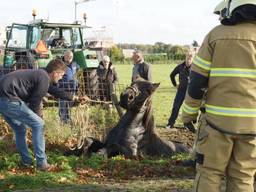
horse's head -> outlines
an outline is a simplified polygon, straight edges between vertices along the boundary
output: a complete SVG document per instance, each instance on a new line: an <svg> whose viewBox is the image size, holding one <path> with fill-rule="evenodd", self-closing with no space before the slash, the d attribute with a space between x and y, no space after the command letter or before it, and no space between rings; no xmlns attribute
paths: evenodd
<svg viewBox="0 0 256 192"><path fill-rule="evenodd" d="M138 112L144 104L150 97L158 87L161 84L159 83L154 83L140 79L139 79L134 82L121 93L120 98L120 106L128 110L135 111L137 111Z"/></svg>

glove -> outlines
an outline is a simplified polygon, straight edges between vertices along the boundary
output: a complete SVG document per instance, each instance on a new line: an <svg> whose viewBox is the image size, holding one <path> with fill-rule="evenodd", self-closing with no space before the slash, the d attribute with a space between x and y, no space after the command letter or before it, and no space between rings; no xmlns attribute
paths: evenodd
<svg viewBox="0 0 256 192"><path fill-rule="evenodd" d="M184 123L184 127L193 133L196 133L196 130L192 122L187 122L189 123Z"/></svg>

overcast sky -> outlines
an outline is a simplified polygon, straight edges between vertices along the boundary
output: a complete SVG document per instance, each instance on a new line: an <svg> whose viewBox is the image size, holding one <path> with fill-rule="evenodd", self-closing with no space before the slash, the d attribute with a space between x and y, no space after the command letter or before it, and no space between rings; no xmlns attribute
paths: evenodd
<svg viewBox="0 0 256 192"><path fill-rule="evenodd" d="M143 43L152 44L156 42L161 42L173 44L191 44L194 39L201 43L204 37L210 29L219 24L218 20L218 16L213 14L213 10L220 0L145 0L94 0L77 5L77 18L81 19L84 12L87 14L87 25L98 28L105 27L113 37L116 43ZM0 25L4 26L14 22L19 23L26 23L32 19L31 13L33 8L37 9L38 14L37 18L48 18L52 21L73 22L75 15L74 0L1 0Z"/></svg>

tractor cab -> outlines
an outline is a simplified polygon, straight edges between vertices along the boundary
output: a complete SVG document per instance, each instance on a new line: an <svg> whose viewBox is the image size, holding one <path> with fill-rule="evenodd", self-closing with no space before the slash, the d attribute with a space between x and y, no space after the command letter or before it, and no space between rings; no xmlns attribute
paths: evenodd
<svg viewBox="0 0 256 192"><path fill-rule="evenodd" d="M74 58L78 63L82 67L90 66L90 68L97 68L98 64L98 61L96 57L92 65L86 65L86 60L81 60L81 57L87 58L91 56L82 54L89 54L96 55L96 51L90 50L90 51L85 48L83 40L82 33L85 27L77 23L73 24L63 23L50 23L43 20L35 20L28 24L19 24L15 23L10 26L6 28L7 34L7 41L5 49L4 60L4 68L10 68L14 66L18 68L24 67L29 68L38 68L45 67L51 59L57 57L61 58L66 50L70 49L74 52L75 58ZM76 55L80 55L77 60Z"/></svg>
<svg viewBox="0 0 256 192"><path fill-rule="evenodd" d="M4 52L4 61L1 69L2 75L16 69L27 69L42 68L46 67L50 60L54 58L62 58L66 50L72 50L74 54L74 59L79 65L83 75L83 85L85 94L86 94L92 98L96 97L97 93L97 79L96 70L99 64L99 59L102 54L102 52L86 48L83 41L83 31L86 27L78 23L71 24L65 23L50 23L43 20L35 20L28 24L19 24L15 23L5 29L7 38L6 46Z"/></svg>

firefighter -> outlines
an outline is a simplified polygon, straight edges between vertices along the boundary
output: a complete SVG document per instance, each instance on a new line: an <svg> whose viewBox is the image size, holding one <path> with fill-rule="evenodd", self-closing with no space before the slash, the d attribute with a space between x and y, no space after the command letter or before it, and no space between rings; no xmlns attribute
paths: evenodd
<svg viewBox="0 0 256 192"><path fill-rule="evenodd" d="M198 112L201 104L205 89L207 89L207 95L205 103L206 111L206 122L198 139L196 152L197 174L195 180L193 191L204 192L213 192L220 191L221 179L226 175L226 191L231 192L253 192L254 175L256 171L256 127L256 39L256 0L229 0L227 3L227 9L221 21L222 25L216 27L207 35L196 57L194 58L190 75L190 82L184 104L183 111L183 122L189 124L197 120Z"/></svg>
<svg viewBox="0 0 256 192"><path fill-rule="evenodd" d="M195 129L193 124L188 123L188 125L185 124L184 126L189 126L193 127L189 129L193 130L197 130L196 137L193 146L193 150L191 154L191 158L188 160L183 161L182 164L184 166L190 166L195 167L196 153L197 144L198 140L204 132L203 129L204 128L206 123L205 114L205 102L207 94L207 90L205 88L204 93L205 91L203 98L200 109L200 114L198 118L198 120L197 129ZM224 0L216 6L213 13L219 15L219 18L220 22L223 18L223 15L227 9L227 2L228 1Z"/></svg>

